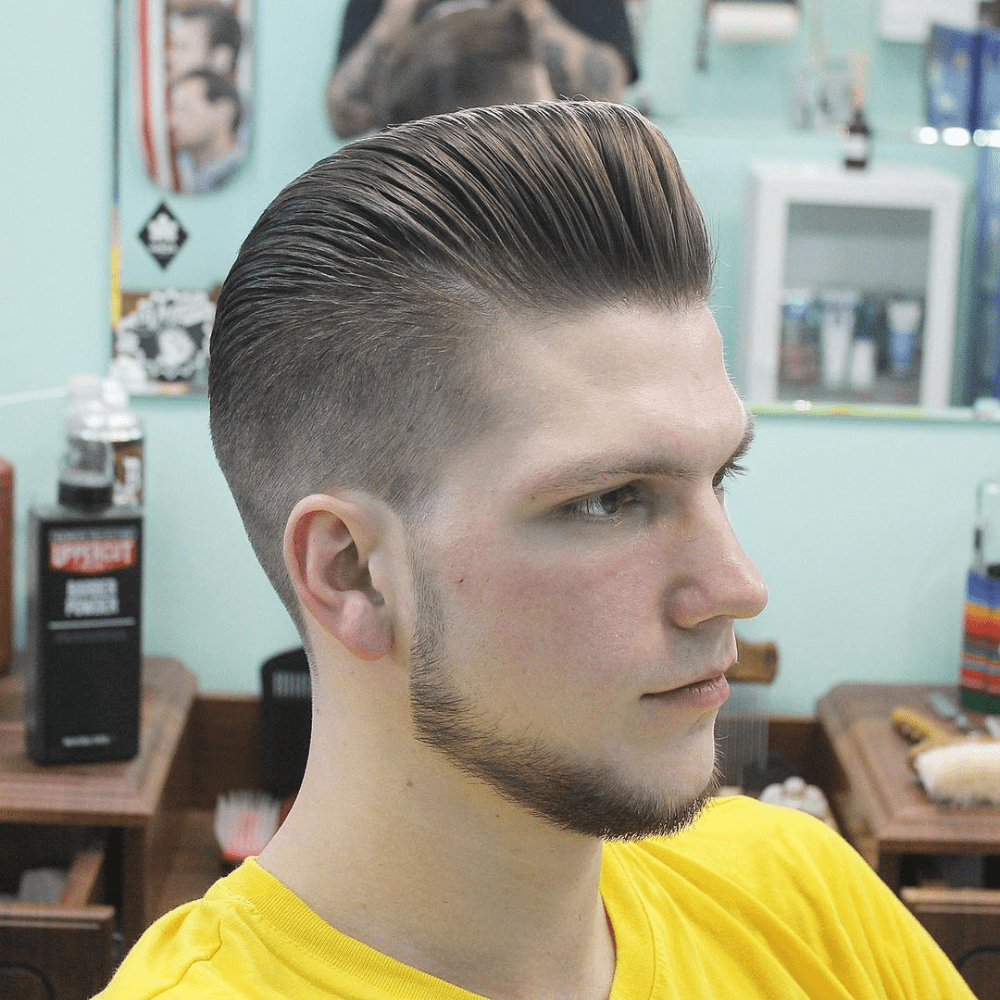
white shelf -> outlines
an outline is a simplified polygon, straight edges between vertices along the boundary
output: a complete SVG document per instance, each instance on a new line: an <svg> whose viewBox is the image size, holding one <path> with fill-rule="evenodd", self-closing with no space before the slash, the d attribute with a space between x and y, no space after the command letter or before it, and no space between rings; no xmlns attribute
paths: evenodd
<svg viewBox="0 0 1000 1000"><path fill-rule="evenodd" d="M798 161L754 160L749 167L742 274L740 386L749 403L770 403L800 397L824 400L843 398L827 386L786 386L779 382L782 299L787 288L808 288L817 294L827 288L853 288L863 294L919 296L925 308L918 367L909 387L880 379L874 394L847 396L850 401L941 408L950 405L951 379L964 184L955 176L931 169L877 165L854 171L836 165Z"/></svg>

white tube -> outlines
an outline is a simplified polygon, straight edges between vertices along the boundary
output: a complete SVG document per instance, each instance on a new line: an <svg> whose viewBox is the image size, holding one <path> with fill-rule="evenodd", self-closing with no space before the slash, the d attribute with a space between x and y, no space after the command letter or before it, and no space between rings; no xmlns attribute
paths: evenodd
<svg viewBox="0 0 1000 1000"><path fill-rule="evenodd" d="M860 295L854 290L832 290L821 293L822 311L821 339L822 361L822 379L824 384L831 387L842 386L847 376L848 362L855 326L855 313Z"/></svg>
<svg viewBox="0 0 1000 1000"><path fill-rule="evenodd" d="M887 315L889 331L889 357L891 374L896 377L907 377L911 371L917 334L922 314L922 304L919 300L903 299L889 301L887 308Z"/></svg>

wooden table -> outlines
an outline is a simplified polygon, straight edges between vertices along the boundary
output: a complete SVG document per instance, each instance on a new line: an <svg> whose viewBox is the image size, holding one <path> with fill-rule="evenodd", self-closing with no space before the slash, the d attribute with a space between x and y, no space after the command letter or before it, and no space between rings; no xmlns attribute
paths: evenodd
<svg viewBox="0 0 1000 1000"><path fill-rule="evenodd" d="M178 659L148 655L143 662L143 692L139 754L132 761L48 766L34 764L25 754L22 664L16 660L11 674L0 678L0 823L101 828L108 830L109 900L119 908L120 929L126 945L133 943L151 919L159 881L165 873L177 829L176 812L185 803L190 782L190 759L178 751L185 733L196 687L195 677Z"/></svg>
<svg viewBox="0 0 1000 1000"><path fill-rule="evenodd" d="M842 831L877 872L898 893L903 883L903 861L913 855L1000 855L1000 807L978 806L964 809L936 804L925 795L906 759L909 746L895 731L890 719L893 708L903 705L919 709L933 717L926 700L931 691L942 691L958 702L956 686L856 684L845 684L833 688L817 702L816 712L835 756L826 790ZM970 721L979 722L983 715L968 710Z"/></svg>

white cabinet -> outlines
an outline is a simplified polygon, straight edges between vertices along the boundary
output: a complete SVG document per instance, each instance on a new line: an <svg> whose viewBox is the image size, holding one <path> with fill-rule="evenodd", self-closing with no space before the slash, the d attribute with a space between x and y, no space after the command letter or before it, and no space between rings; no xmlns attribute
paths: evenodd
<svg viewBox="0 0 1000 1000"><path fill-rule="evenodd" d="M876 164L862 170L801 161L754 161L749 166L741 278L740 356L736 381L749 404L800 400L900 405L942 408L950 404L963 188L958 178L933 170ZM847 334L824 321L823 304L845 299L859 302ZM889 329L889 317L903 316L903 310L889 308L891 303L916 302L919 321L908 342Z"/></svg>

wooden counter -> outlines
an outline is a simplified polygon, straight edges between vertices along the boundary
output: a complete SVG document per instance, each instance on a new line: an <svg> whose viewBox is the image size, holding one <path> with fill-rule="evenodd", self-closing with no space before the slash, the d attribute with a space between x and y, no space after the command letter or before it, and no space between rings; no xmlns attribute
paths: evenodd
<svg viewBox="0 0 1000 1000"><path fill-rule="evenodd" d="M185 735L196 686L195 677L177 658L146 656L143 665L143 694L139 754L131 761L67 765L37 765L26 756L24 740L22 664L16 661L11 675L0 677L0 824L94 828L105 832L107 844L107 901L118 909L119 927L126 946L135 940L154 915L154 906L178 832L177 813L187 802L190 792L190 754L177 752Z"/></svg>

